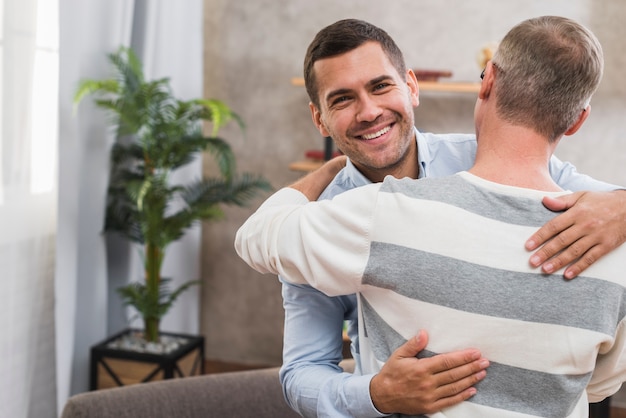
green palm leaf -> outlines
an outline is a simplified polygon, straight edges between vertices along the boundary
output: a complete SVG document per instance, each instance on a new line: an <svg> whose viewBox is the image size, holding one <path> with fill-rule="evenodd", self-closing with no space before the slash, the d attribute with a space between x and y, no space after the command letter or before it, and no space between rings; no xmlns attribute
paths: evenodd
<svg viewBox="0 0 626 418"><path fill-rule="evenodd" d="M111 164L104 231L120 234L131 241L143 245L146 276L144 283L132 283L117 290L124 303L134 307L146 321L158 322L182 292L198 282L190 281L173 290L168 287L169 279L161 277L160 270L167 246L181 238L189 228L200 221L221 219L224 215L222 204L244 206L261 192L271 190L271 185L261 176L248 174L236 175L236 158L229 144L216 133L229 122L235 121L243 131L244 125L240 117L222 101L214 99L179 100L172 94L168 78L146 81L141 63L131 48L122 47L108 56L115 74L110 78L101 80L81 80L74 96L76 106L87 96L94 96L94 103L106 112L110 124L117 129L118 140L111 150ZM198 180L189 184L171 184L170 174L175 170L186 165L203 152L212 158L219 172L216 177ZM212 135L208 137L203 134L203 121L212 123ZM150 334L149 339L154 340L158 336Z"/></svg>

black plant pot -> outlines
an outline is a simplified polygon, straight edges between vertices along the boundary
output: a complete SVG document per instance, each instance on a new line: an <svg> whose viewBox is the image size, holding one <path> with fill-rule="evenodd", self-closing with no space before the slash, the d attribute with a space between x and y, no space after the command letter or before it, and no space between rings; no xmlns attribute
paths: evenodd
<svg viewBox="0 0 626 418"><path fill-rule="evenodd" d="M169 348L164 349L160 346L148 345L139 347L130 345L126 346L121 341L142 333L139 329L127 329L91 347L90 374L90 390L102 389L152 381L190 376L200 375L204 373L204 337L184 334L161 333L161 338L168 341Z"/></svg>

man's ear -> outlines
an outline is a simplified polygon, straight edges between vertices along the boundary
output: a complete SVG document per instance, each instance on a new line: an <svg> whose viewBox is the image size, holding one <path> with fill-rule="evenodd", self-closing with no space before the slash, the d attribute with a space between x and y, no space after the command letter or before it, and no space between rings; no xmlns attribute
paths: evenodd
<svg viewBox="0 0 626 418"><path fill-rule="evenodd" d="M491 60L488 61L483 73L480 89L478 95L478 99L483 99L488 98L491 92L495 78L494 71L498 71L497 70Z"/></svg>
<svg viewBox="0 0 626 418"><path fill-rule="evenodd" d="M330 134L327 130L323 122L321 117L321 113L317 107L311 102L310 101L309 105L313 122L323 137L327 137L331 135Z"/></svg>
<svg viewBox="0 0 626 418"><path fill-rule="evenodd" d="M415 74L412 69L407 69L406 78L412 105L414 107L419 107L419 85Z"/></svg>
<svg viewBox="0 0 626 418"><path fill-rule="evenodd" d="M591 106L587 104L587 107L583 109L579 116L577 120L564 134L565 135L573 135L582 125L589 115L591 110Z"/></svg>

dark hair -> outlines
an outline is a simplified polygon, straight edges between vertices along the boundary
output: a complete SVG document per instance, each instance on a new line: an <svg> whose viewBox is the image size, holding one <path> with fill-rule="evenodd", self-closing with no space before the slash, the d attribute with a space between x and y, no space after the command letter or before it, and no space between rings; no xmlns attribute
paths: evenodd
<svg viewBox="0 0 626 418"><path fill-rule="evenodd" d="M354 19L345 19L336 22L319 31L309 46L307 50L304 62L304 77L306 90L312 103L319 108L319 99L317 89L317 82L313 69L314 63L318 60L335 56L351 51L367 42L378 42L387 57L403 79L406 77L406 65L401 51L391 37L383 30L365 21Z"/></svg>
<svg viewBox="0 0 626 418"><path fill-rule="evenodd" d="M544 16L523 21L509 31L500 43L492 61L496 68L497 104L497 112L509 122L532 128L552 141L557 139L570 128L587 105L598 86L603 73L603 52L597 38L585 27L570 19L554 16Z"/></svg>

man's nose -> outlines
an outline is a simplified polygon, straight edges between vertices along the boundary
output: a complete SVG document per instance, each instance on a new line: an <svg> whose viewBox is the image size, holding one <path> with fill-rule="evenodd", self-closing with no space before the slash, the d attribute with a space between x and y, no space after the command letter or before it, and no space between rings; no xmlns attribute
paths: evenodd
<svg viewBox="0 0 626 418"><path fill-rule="evenodd" d="M382 108L377 101L373 98L369 96L364 96L359 99L359 105L356 117L357 122L370 122L374 120L382 114Z"/></svg>

